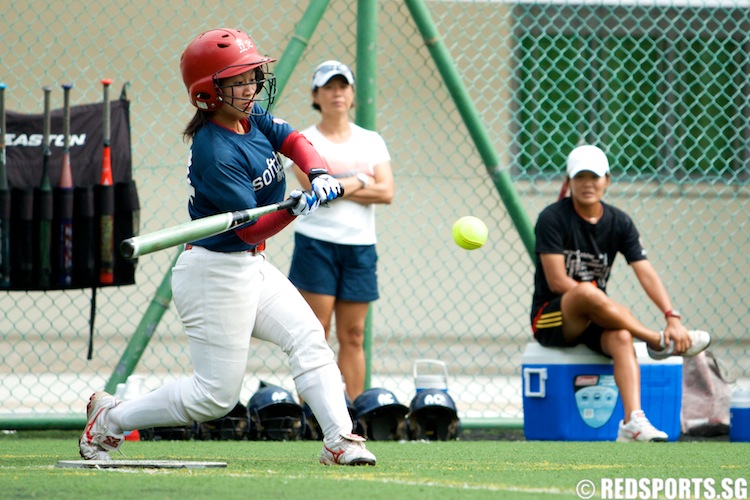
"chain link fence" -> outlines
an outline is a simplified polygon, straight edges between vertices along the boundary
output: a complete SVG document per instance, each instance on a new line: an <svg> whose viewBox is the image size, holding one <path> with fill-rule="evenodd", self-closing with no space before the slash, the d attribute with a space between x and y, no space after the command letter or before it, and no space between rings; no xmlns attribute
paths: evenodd
<svg viewBox="0 0 750 500"><path fill-rule="evenodd" d="M380 300L372 308L371 386L390 388L406 405L415 392L411 373L414 359L435 358L448 364L450 390L463 419L519 421L522 416L520 366L522 349L531 338L528 316L533 284L533 261L497 190L496 176L508 174L531 225L541 209L558 197L566 154L582 140L604 147L614 168L607 201L632 213L653 261L689 327L711 331L716 339L712 349L735 377L746 377L750 262L748 206L750 4L743 2L617 3L462 1L379 1L378 5L376 127L389 145L398 190L393 205L378 207ZM141 233L187 221L185 178L188 146L181 141L181 131L192 114L179 73L179 58L187 42L203 30L227 26L248 31L262 52L281 57L310 4L304 1L266 0L234 5L210 1L48 2L33 0L6 4L0 23L5 48L0 79L7 84L6 108L16 112L41 113L43 85L73 84L73 105L100 101L102 77L113 78L113 89L126 84L131 104L133 171L141 201ZM92 356L88 360L91 290L0 293L0 421L5 428L17 428L25 422L73 415L82 426L84 403L92 390L105 387L178 252L174 248L140 258L135 285L98 289ZM331 0L272 111L300 129L318 120L309 97L309 79L317 63L337 58L356 69L357 1ZM135 369L150 388L191 371L186 342L174 308L156 297L164 316L144 330L151 339ZM498 158L498 165L487 165L429 50L437 43L449 53ZM281 351L254 340L242 397L244 404L262 380L294 389ZM643 321L658 329L663 321L621 259L610 282L613 296L628 303ZM451 242L451 223L468 213L486 221L491 234L485 247L468 253ZM293 242L291 227L270 240L267 256L286 273ZM409 8L416 5L426 9L440 36L425 41ZM53 106L62 106L62 91L54 91Z"/></svg>

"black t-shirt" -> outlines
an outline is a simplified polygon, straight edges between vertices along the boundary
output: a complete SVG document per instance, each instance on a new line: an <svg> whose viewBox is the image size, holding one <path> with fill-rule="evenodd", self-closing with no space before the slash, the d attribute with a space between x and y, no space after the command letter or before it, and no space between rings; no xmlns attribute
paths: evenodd
<svg viewBox="0 0 750 500"><path fill-rule="evenodd" d="M545 208L540 214L535 227L536 245L535 249L536 257L535 288L531 313L532 319L538 308L559 295L551 291L545 277L539 254L564 254L567 275L580 282L595 282L600 289L606 292L607 281L615 258L618 252L623 254L628 263L646 259L646 251L641 244L638 231L630 217L623 211L602 202L603 213L597 224L591 224L576 213L571 198L565 198Z"/></svg>

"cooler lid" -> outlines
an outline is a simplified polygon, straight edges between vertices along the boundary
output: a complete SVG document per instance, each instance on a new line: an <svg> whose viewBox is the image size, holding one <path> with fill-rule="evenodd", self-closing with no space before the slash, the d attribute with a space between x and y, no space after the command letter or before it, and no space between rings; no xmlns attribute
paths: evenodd
<svg viewBox="0 0 750 500"><path fill-rule="evenodd" d="M611 364L612 360L591 350L583 345L567 348L561 348L543 347L536 341L527 343L522 356L522 364L547 365L590 364ZM637 358L640 365L683 365L683 358L679 356L671 356L663 360L652 359L648 354L645 342L636 341L634 345Z"/></svg>
<svg viewBox="0 0 750 500"><path fill-rule="evenodd" d="M750 388L735 388L732 392L730 404L730 408L750 408Z"/></svg>
<svg viewBox="0 0 750 500"><path fill-rule="evenodd" d="M596 364L611 364L612 360L591 350L587 347L583 345L567 348L542 347L539 343L534 341L527 344L522 357L522 364L543 365Z"/></svg>

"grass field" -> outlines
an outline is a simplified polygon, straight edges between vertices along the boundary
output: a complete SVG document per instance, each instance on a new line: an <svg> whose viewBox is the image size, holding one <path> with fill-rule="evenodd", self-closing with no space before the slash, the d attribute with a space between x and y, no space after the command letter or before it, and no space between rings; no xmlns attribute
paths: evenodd
<svg viewBox="0 0 750 500"><path fill-rule="evenodd" d="M689 442L642 444L507 441L495 440L444 442L371 442L367 445L378 456L377 467L324 467L317 460L321 445L315 442L202 442L127 442L123 445L124 459L137 460L225 461L229 466L219 469L126 469L104 470L59 468L54 466L59 460L77 460L77 432L50 431L0 436L0 499L52 498L57 499L100 497L138 499L190 499L205 498L298 499L329 498L345 500L386 499L392 500L473 498L504 499L577 499L576 486L583 480L591 480L598 489L592 498L602 498L599 489L601 478L713 478L718 488L723 478L730 479L738 487L750 476L750 444L722 442ZM720 498L746 498L748 494L739 488Z"/></svg>

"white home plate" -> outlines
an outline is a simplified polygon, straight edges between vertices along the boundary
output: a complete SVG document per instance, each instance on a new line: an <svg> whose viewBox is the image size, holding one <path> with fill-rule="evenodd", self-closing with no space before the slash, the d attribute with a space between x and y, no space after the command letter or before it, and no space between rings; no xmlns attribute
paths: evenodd
<svg viewBox="0 0 750 500"><path fill-rule="evenodd" d="M227 462L221 462L185 461L175 460L72 460L68 461L58 461L55 467L66 468L79 468L102 469L127 468L185 469L218 468L227 467Z"/></svg>

